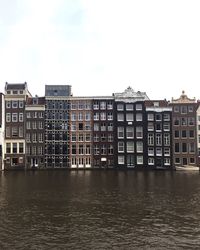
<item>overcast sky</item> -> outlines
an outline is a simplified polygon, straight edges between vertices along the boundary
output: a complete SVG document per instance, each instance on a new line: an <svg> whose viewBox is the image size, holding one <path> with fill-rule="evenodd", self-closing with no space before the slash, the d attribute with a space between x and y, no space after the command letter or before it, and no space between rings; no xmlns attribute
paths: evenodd
<svg viewBox="0 0 200 250"><path fill-rule="evenodd" d="M185 90L189 97L200 99L200 0L194 0L69 0L0 0L0 92L4 91L5 82L14 83L28 82L29 91L33 94L44 95L45 84L70 84L74 95L110 95L114 92L121 92L130 85L136 91L145 91L151 99L161 99L166 98L170 100L172 96L176 98L180 96L182 90Z"/></svg>

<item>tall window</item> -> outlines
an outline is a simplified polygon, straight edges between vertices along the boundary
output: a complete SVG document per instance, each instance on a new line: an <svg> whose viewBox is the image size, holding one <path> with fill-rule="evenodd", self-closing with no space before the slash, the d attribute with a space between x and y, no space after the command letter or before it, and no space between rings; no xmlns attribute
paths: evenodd
<svg viewBox="0 0 200 250"><path fill-rule="evenodd" d="M124 138L124 127L118 127L118 138Z"/></svg>
<svg viewBox="0 0 200 250"><path fill-rule="evenodd" d="M131 139L134 138L134 127L126 127L126 137L127 139Z"/></svg>
<svg viewBox="0 0 200 250"><path fill-rule="evenodd" d="M11 122L11 113L6 113L6 122Z"/></svg>
<svg viewBox="0 0 200 250"><path fill-rule="evenodd" d="M16 113L12 113L12 122L18 122L18 114Z"/></svg>
<svg viewBox="0 0 200 250"><path fill-rule="evenodd" d="M120 153L124 152L124 142L118 142L118 152Z"/></svg>
<svg viewBox="0 0 200 250"><path fill-rule="evenodd" d="M153 133L149 133L148 136L148 145L154 145L154 134Z"/></svg>
<svg viewBox="0 0 200 250"><path fill-rule="evenodd" d="M170 134L166 133L164 133L164 145L166 146L170 146Z"/></svg>
<svg viewBox="0 0 200 250"><path fill-rule="evenodd" d="M157 146L161 146L162 144L162 135L160 134L156 134L156 144Z"/></svg>
<svg viewBox="0 0 200 250"><path fill-rule="evenodd" d="M129 142L128 140L127 145L127 153L133 153L134 151L134 142L132 141Z"/></svg>
<svg viewBox="0 0 200 250"><path fill-rule="evenodd" d="M23 122L23 113L19 113L19 122Z"/></svg>
<svg viewBox="0 0 200 250"><path fill-rule="evenodd" d="M136 138L143 138L143 127L136 127Z"/></svg>
<svg viewBox="0 0 200 250"><path fill-rule="evenodd" d="M141 113L137 113L136 116L136 121L142 121L143 119L143 118Z"/></svg>
<svg viewBox="0 0 200 250"><path fill-rule="evenodd" d="M141 141L137 141L136 146L137 151L138 153L142 153L143 151L143 142Z"/></svg>

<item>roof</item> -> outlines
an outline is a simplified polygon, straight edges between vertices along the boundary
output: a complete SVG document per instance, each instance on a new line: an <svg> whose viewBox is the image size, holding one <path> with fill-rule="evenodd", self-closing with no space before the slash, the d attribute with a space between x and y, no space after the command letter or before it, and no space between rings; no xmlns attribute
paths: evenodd
<svg viewBox="0 0 200 250"><path fill-rule="evenodd" d="M12 84L14 83L10 84L6 82L5 89L8 90L22 90L26 89L27 85L26 81L25 83L19 83L21 84L16 83Z"/></svg>

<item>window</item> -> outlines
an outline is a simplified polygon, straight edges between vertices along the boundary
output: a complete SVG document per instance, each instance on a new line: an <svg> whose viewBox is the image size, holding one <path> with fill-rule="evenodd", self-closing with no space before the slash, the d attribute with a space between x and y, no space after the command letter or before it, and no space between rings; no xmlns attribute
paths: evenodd
<svg viewBox="0 0 200 250"><path fill-rule="evenodd" d="M126 127L126 137L127 139L131 139L134 138L134 128L132 127Z"/></svg>
<svg viewBox="0 0 200 250"><path fill-rule="evenodd" d="M180 158L175 158L175 164L180 164Z"/></svg>
<svg viewBox="0 0 200 250"><path fill-rule="evenodd" d="M11 114L10 113L6 113L6 122L11 122Z"/></svg>
<svg viewBox="0 0 200 250"><path fill-rule="evenodd" d="M162 119L162 115L160 114L156 114L156 121L161 121Z"/></svg>
<svg viewBox="0 0 200 250"><path fill-rule="evenodd" d="M187 118L182 117L181 120L181 124L182 126L186 126L187 124Z"/></svg>
<svg viewBox="0 0 200 250"><path fill-rule="evenodd" d="M84 135L81 133L79 133L78 140L79 142L83 142L84 140Z"/></svg>
<svg viewBox="0 0 200 250"><path fill-rule="evenodd" d="M33 114L33 118L37 118L37 114L38 116L37 112L34 112Z"/></svg>
<svg viewBox="0 0 200 250"><path fill-rule="evenodd" d="M195 121L194 117L190 117L189 119L188 117L188 125L191 126L195 125Z"/></svg>
<svg viewBox="0 0 200 250"><path fill-rule="evenodd" d="M187 131L186 130L182 130L182 138L186 138L187 136Z"/></svg>
<svg viewBox="0 0 200 250"><path fill-rule="evenodd" d="M18 135L18 127L12 127L12 137L17 137Z"/></svg>
<svg viewBox="0 0 200 250"><path fill-rule="evenodd" d="M71 115L71 119L72 121L76 121L76 113L74 111Z"/></svg>
<svg viewBox="0 0 200 250"><path fill-rule="evenodd" d="M168 123L164 123L163 126L164 131L170 131L170 124Z"/></svg>
<svg viewBox="0 0 200 250"><path fill-rule="evenodd" d="M36 146L33 146L32 149L32 155L36 155L37 154L37 150Z"/></svg>
<svg viewBox="0 0 200 250"><path fill-rule="evenodd" d="M18 108L18 101L12 101L12 108Z"/></svg>
<svg viewBox="0 0 200 250"><path fill-rule="evenodd" d="M136 104L136 110L142 110L142 104Z"/></svg>
<svg viewBox="0 0 200 250"><path fill-rule="evenodd" d="M113 134L108 134L108 142L113 142Z"/></svg>
<svg viewBox="0 0 200 250"><path fill-rule="evenodd" d="M6 125L6 137L10 137L10 127L7 127Z"/></svg>
<svg viewBox="0 0 200 250"><path fill-rule="evenodd" d="M169 166L170 164L170 158L164 158L164 165L165 165Z"/></svg>
<svg viewBox="0 0 200 250"><path fill-rule="evenodd" d="M100 115L101 120L106 120L106 113L105 112L101 112Z"/></svg>
<svg viewBox="0 0 200 250"><path fill-rule="evenodd" d="M156 148L156 156L162 156L162 148Z"/></svg>
<svg viewBox="0 0 200 250"><path fill-rule="evenodd" d="M170 119L170 114L164 114L164 121L169 121Z"/></svg>
<svg viewBox="0 0 200 250"><path fill-rule="evenodd" d="M99 120L99 113L95 112L94 115L94 120Z"/></svg>
<svg viewBox="0 0 200 250"><path fill-rule="evenodd" d="M170 146L170 134L166 133L164 133L164 146Z"/></svg>
<svg viewBox="0 0 200 250"><path fill-rule="evenodd" d="M161 146L162 144L162 135L160 134L156 134L156 144L157 146Z"/></svg>
<svg viewBox="0 0 200 250"><path fill-rule="evenodd" d="M187 106L181 106L181 113L183 114L187 114Z"/></svg>
<svg viewBox="0 0 200 250"><path fill-rule="evenodd" d="M124 138L124 127L118 127L118 138Z"/></svg>
<svg viewBox="0 0 200 250"><path fill-rule="evenodd" d="M72 154L75 155L76 155L76 144L72 144Z"/></svg>
<svg viewBox="0 0 200 250"><path fill-rule="evenodd" d="M17 143L13 143L12 146L12 153L17 153Z"/></svg>
<svg viewBox="0 0 200 250"><path fill-rule="evenodd" d="M39 129L43 129L43 122L39 121L38 123L38 127Z"/></svg>
<svg viewBox="0 0 200 250"><path fill-rule="evenodd" d="M79 111L78 115L78 119L79 121L83 121L83 113L80 113Z"/></svg>
<svg viewBox="0 0 200 250"><path fill-rule="evenodd" d="M117 104L117 110L124 110L124 108L123 104Z"/></svg>
<svg viewBox="0 0 200 250"><path fill-rule="evenodd" d="M136 127L136 138L143 138L143 127Z"/></svg>
<svg viewBox="0 0 200 250"><path fill-rule="evenodd" d="M174 106L174 112L178 113L179 111L179 106Z"/></svg>
<svg viewBox="0 0 200 250"><path fill-rule="evenodd" d="M106 108L106 102L105 101L101 101L100 104L100 108L101 110L105 110Z"/></svg>
<svg viewBox="0 0 200 250"><path fill-rule="evenodd" d="M85 115L85 119L86 121L90 121L91 119L91 114L88 112L86 112Z"/></svg>
<svg viewBox="0 0 200 250"><path fill-rule="evenodd" d="M83 130L83 123L79 123L79 128L78 126L79 130L79 131Z"/></svg>
<svg viewBox="0 0 200 250"><path fill-rule="evenodd" d="M142 121L143 119L143 118L141 113L137 113L136 116L136 121Z"/></svg>
<svg viewBox="0 0 200 250"><path fill-rule="evenodd" d="M179 143L175 143L175 153L179 153L180 151L180 147Z"/></svg>
<svg viewBox="0 0 200 250"><path fill-rule="evenodd" d="M94 145L94 155L99 155L100 151L99 150L99 145Z"/></svg>
<svg viewBox="0 0 200 250"><path fill-rule="evenodd" d="M9 154L11 153L11 143L6 143L6 153Z"/></svg>
<svg viewBox="0 0 200 250"><path fill-rule="evenodd" d="M148 122L148 131L154 131L154 123L152 122Z"/></svg>
<svg viewBox="0 0 200 250"><path fill-rule="evenodd" d="M41 144L43 141L43 134L41 133L38 134L38 139Z"/></svg>
<svg viewBox="0 0 200 250"><path fill-rule="evenodd" d="M187 152L187 144L186 143L182 143L182 152L185 153Z"/></svg>
<svg viewBox="0 0 200 250"><path fill-rule="evenodd" d="M118 164L120 165L124 164L124 156L118 156Z"/></svg>
<svg viewBox="0 0 200 250"><path fill-rule="evenodd" d="M148 145L154 145L154 134L153 133L149 133L148 136Z"/></svg>
<svg viewBox="0 0 200 250"><path fill-rule="evenodd" d="M85 125L85 129L86 131L90 131L91 130L91 126L90 122L86 122Z"/></svg>
<svg viewBox="0 0 200 250"><path fill-rule="evenodd" d="M104 142L106 141L106 135L107 134L103 133L101 135L101 141Z"/></svg>
<svg viewBox="0 0 200 250"><path fill-rule="evenodd" d="M139 165L143 164L143 156L137 156L137 164Z"/></svg>
<svg viewBox="0 0 200 250"><path fill-rule="evenodd" d="M164 148L164 156L170 156L170 148Z"/></svg>
<svg viewBox="0 0 200 250"><path fill-rule="evenodd" d="M6 108L11 108L11 101L6 101Z"/></svg>
<svg viewBox="0 0 200 250"><path fill-rule="evenodd" d="M94 142L98 142L99 140L99 135L98 134L94 134L94 138L93 136Z"/></svg>
<svg viewBox="0 0 200 250"><path fill-rule="evenodd" d="M82 154L80 155L84 154L84 145L80 144L79 147L79 154Z"/></svg>
<svg viewBox="0 0 200 250"><path fill-rule="evenodd" d="M195 151L195 147L194 143L189 143L189 153L194 153Z"/></svg>
<svg viewBox="0 0 200 250"><path fill-rule="evenodd" d="M107 119L109 120L113 120L113 113L112 112L108 112Z"/></svg>
<svg viewBox="0 0 200 250"><path fill-rule="evenodd" d="M74 142L76 142L76 133L72 133L71 137L71 141Z"/></svg>
<svg viewBox="0 0 200 250"><path fill-rule="evenodd" d="M101 147L101 153L102 155L106 155L107 153L107 149L106 145L103 144Z"/></svg>
<svg viewBox="0 0 200 250"><path fill-rule="evenodd" d="M73 122L71 124L71 131L76 131L76 124L77 123Z"/></svg>
<svg viewBox="0 0 200 250"><path fill-rule="evenodd" d="M19 122L23 122L23 113L19 113Z"/></svg>
<svg viewBox="0 0 200 250"><path fill-rule="evenodd" d="M95 110L99 109L99 102L98 101L94 101L93 108Z"/></svg>
<svg viewBox="0 0 200 250"><path fill-rule="evenodd" d="M22 153L23 155L24 151L23 143L19 143L19 153Z"/></svg>
<svg viewBox="0 0 200 250"><path fill-rule="evenodd" d="M154 165L154 158L148 158L148 165Z"/></svg>
<svg viewBox="0 0 200 250"><path fill-rule="evenodd" d="M118 142L118 152L121 152L119 153L124 152L124 142Z"/></svg>
<svg viewBox="0 0 200 250"><path fill-rule="evenodd" d="M142 153L143 151L143 142L141 141L137 141L136 145L136 149L138 153Z"/></svg>
<svg viewBox="0 0 200 250"><path fill-rule="evenodd" d="M30 142L30 133L26 133L26 142Z"/></svg>
<svg viewBox="0 0 200 250"><path fill-rule="evenodd" d="M42 146L38 146L38 153L39 155L43 155L43 147Z"/></svg>
<svg viewBox="0 0 200 250"><path fill-rule="evenodd" d="M85 136L85 140L86 142L90 142L91 140L91 135L87 133Z"/></svg>
<svg viewBox="0 0 200 250"><path fill-rule="evenodd" d="M34 143L37 142L37 135L38 134L34 133L32 135L32 140Z"/></svg>
<svg viewBox="0 0 200 250"><path fill-rule="evenodd" d="M190 158L190 164L194 164L195 163L195 159L194 158Z"/></svg>
<svg viewBox="0 0 200 250"><path fill-rule="evenodd" d="M134 142L132 141L128 142L127 143L127 153L133 153L134 151Z"/></svg>
<svg viewBox="0 0 200 250"><path fill-rule="evenodd" d="M37 129L37 125L36 121L33 121L32 123L32 127L33 129Z"/></svg>
<svg viewBox="0 0 200 250"><path fill-rule="evenodd" d="M179 138L180 135L180 131L179 130L175 130L174 135L175 138Z"/></svg>
<svg viewBox="0 0 200 250"><path fill-rule="evenodd" d="M86 150L85 154L90 155L91 153L91 149L90 145L86 145Z"/></svg>
<svg viewBox="0 0 200 250"><path fill-rule="evenodd" d="M106 123L101 123L101 131L106 131Z"/></svg>
<svg viewBox="0 0 200 250"><path fill-rule="evenodd" d="M113 145L108 145L108 153L109 155L113 155L114 150L113 149Z"/></svg>
<svg viewBox="0 0 200 250"><path fill-rule="evenodd" d="M174 118L174 124L175 126L179 126L180 124L180 119L178 118Z"/></svg>
<svg viewBox="0 0 200 250"><path fill-rule="evenodd" d="M85 103L81 101L79 101L78 104L78 108L79 110L83 110L84 109L84 105Z"/></svg>
<svg viewBox="0 0 200 250"><path fill-rule="evenodd" d="M23 137L24 135L23 131L23 127L21 125L19 128L19 137Z"/></svg>
<svg viewBox="0 0 200 250"><path fill-rule="evenodd" d="M149 113L148 115L148 119L147 117L148 121L153 121L154 119L154 114L153 113Z"/></svg>
<svg viewBox="0 0 200 250"><path fill-rule="evenodd" d="M117 121L124 121L124 114L122 113L118 113L117 116Z"/></svg>
<svg viewBox="0 0 200 250"><path fill-rule="evenodd" d="M113 102L112 101L108 101L107 105L107 109L111 110L112 108L113 110Z"/></svg>
<svg viewBox="0 0 200 250"><path fill-rule="evenodd" d="M113 131L113 123L108 123L108 131Z"/></svg>
<svg viewBox="0 0 200 250"><path fill-rule="evenodd" d="M162 124L160 123L156 123L156 131L161 131L162 129Z"/></svg>
<svg viewBox="0 0 200 250"><path fill-rule="evenodd" d="M188 106L188 112L193 112L194 110L193 111L193 106Z"/></svg>
<svg viewBox="0 0 200 250"><path fill-rule="evenodd" d="M134 119L133 114L131 113L127 113L126 116L126 121L133 121Z"/></svg>
<svg viewBox="0 0 200 250"><path fill-rule="evenodd" d="M148 155L150 156L154 156L154 148L153 147L149 147L148 150Z"/></svg>
<svg viewBox="0 0 200 250"><path fill-rule="evenodd" d="M31 113L29 112L27 112L26 115L27 118L31 118Z"/></svg>
<svg viewBox="0 0 200 250"><path fill-rule="evenodd" d="M23 108L24 106L24 105L23 101L19 101L19 108Z"/></svg>
<svg viewBox="0 0 200 250"><path fill-rule="evenodd" d="M128 111L132 111L133 109L133 104L126 104L126 110Z"/></svg>
<svg viewBox="0 0 200 250"><path fill-rule="evenodd" d="M12 113L12 122L18 122L18 114L16 113Z"/></svg>

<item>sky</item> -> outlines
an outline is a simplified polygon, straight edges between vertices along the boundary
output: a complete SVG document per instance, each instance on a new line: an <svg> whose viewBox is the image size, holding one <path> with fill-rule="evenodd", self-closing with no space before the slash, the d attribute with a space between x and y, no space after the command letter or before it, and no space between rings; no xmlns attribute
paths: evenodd
<svg viewBox="0 0 200 250"><path fill-rule="evenodd" d="M33 95L44 96L45 84L68 84L72 86L73 96L111 95L117 92L123 92L129 85L136 91L144 91L152 99L164 99L179 98L183 89L189 97L200 99L200 0L195 0L0 0L0 91L4 92L5 82L12 83L20 83L27 82L29 90Z"/></svg>

